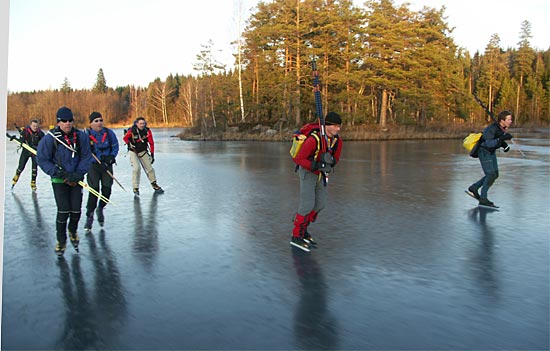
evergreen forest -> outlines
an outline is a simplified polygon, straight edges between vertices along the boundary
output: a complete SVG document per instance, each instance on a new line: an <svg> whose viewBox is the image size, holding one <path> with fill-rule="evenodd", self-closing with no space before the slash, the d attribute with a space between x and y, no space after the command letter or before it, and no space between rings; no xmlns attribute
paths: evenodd
<svg viewBox="0 0 550 351"><path fill-rule="evenodd" d="M109 87L104 71L100 67L92 89L74 90L67 78L54 90L8 93L8 129L15 123L24 124L31 118L40 118L44 126L55 125L55 110L64 105L71 107L80 126L87 125L90 111L101 111L111 125L128 125L138 116L146 117L150 125L192 127L205 134L237 125L271 125L280 130L296 127L315 118L315 100L313 95L312 60L316 61L320 79L323 110L340 112L346 126L428 126L481 125L488 121L487 115L473 97L478 97L491 111L512 110L515 116L515 124L521 126L548 126L550 119L550 48L540 51L531 47L531 23L525 19L518 30L518 40L516 48L502 48L498 34L493 34L483 52L470 53L453 40L452 31L445 19L445 7L438 9L427 7L413 12L407 4L397 6L392 0L367 0L362 7L355 6L351 0L273 0L258 3L246 21L240 37L235 43L235 68L228 69L217 61L212 41L205 43L196 57L193 75L171 74L163 79L157 78L146 87L132 86Z"/></svg>

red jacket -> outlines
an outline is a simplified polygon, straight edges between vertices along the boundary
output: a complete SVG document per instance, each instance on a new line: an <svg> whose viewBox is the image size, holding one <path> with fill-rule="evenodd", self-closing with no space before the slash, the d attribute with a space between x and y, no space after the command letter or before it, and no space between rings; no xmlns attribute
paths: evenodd
<svg viewBox="0 0 550 351"><path fill-rule="evenodd" d="M130 146L130 150L138 153L149 150L150 154L154 154L154 142L152 133L150 129L146 127L142 130L140 130L134 125L127 131L123 138L124 142Z"/></svg>
<svg viewBox="0 0 550 351"><path fill-rule="evenodd" d="M310 135L306 139L294 160L298 165L311 172L312 162L317 151L317 139ZM332 145L335 143L333 148L330 151L333 156L335 160L335 166L339 161L343 143L342 139L338 136L334 137L329 139L329 144ZM313 174L319 174L319 171L314 171Z"/></svg>

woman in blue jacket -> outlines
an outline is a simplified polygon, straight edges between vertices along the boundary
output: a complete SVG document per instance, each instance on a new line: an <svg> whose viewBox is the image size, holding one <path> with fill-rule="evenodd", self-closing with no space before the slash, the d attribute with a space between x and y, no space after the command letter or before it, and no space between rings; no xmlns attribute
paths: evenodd
<svg viewBox="0 0 550 351"><path fill-rule="evenodd" d="M62 107L56 112L57 127L49 131L39 143L37 153L37 161L40 168L51 177L52 185L57 208L56 227L57 244L54 251L61 257L66 249L67 231L73 247L78 251L79 239L77 233L78 224L81 214L81 209L83 194L82 188L79 184L84 178L92 163L92 158L87 135L83 132L73 127L74 119L72 111L66 107Z"/></svg>

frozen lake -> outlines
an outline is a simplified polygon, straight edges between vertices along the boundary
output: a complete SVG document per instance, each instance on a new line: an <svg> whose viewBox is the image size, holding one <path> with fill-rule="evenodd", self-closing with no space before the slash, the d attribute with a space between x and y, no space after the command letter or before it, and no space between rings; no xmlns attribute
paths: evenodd
<svg viewBox="0 0 550 351"><path fill-rule="evenodd" d="M156 129L155 171L165 194L155 195L142 172L140 200L135 200L131 191L131 165L123 146L113 173L129 192L113 184L112 205L107 206L105 227L101 228L96 221L90 234L85 234L83 216L79 225L80 254L68 247L63 260L54 254L56 209L49 178L39 170L37 194L30 190L30 161L13 192L9 190L18 159L15 143L7 141L3 263L2 349L471 349L549 349L550 135L513 133L517 144L510 153L499 153L500 174L488 197L502 208L497 212L482 210L463 191L482 175L479 161L468 157L459 140L427 141L345 142L341 161L329 182L329 204L310 228L320 245L308 254L288 245L299 185L289 153L290 143L250 142L190 142L171 137L179 131ZM121 143L122 130L115 130Z"/></svg>

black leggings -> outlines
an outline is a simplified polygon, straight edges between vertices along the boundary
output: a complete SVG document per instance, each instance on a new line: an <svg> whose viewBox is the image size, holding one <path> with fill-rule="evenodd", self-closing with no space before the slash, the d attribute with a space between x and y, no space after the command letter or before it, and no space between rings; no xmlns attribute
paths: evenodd
<svg viewBox="0 0 550 351"><path fill-rule="evenodd" d="M57 240L61 243L65 243L67 238L66 234L67 228L71 233L76 233L81 213L81 209L83 194L83 190L80 185L70 186L64 183L52 183L57 208L56 227L56 232Z"/></svg>
<svg viewBox="0 0 550 351"><path fill-rule="evenodd" d="M37 172L37 164L36 157L27 150L25 149L21 151L18 168L16 172L17 174L21 174L25 168L26 165L29 157L31 158L32 166L31 180L36 182Z"/></svg>

